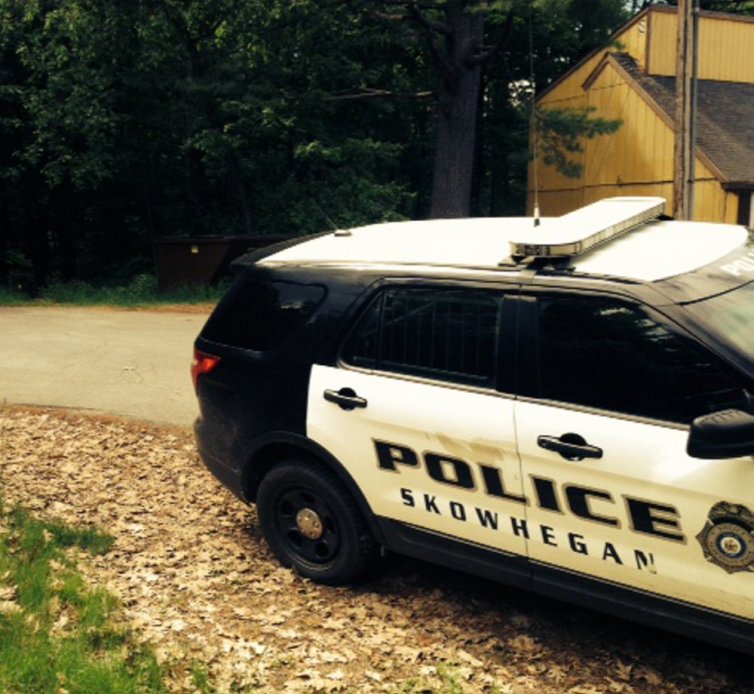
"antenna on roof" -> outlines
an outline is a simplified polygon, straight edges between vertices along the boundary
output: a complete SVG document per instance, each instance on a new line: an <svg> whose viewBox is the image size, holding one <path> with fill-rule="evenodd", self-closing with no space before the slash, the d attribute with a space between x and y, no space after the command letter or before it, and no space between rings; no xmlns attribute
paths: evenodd
<svg viewBox="0 0 754 694"><path fill-rule="evenodd" d="M532 143L532 162L534 190L533 215L533 223L534 227L540 226L540 213L538 197L538 177L537 132L535 112L535 108L536 86L534 68L534 48L533 31L532 4L530 1L528 8L529 62L530 74L529 78L531 91L530 112L530 136Z"/></svg>
<svg viewBox="0 0 754 694"><path fill-rule="evenodd" d="M311 201L320 213L325 219L332 229L335 236L351 236L351 232L347 229L345 230L338 227L322 208L316 200Z"/></svg>

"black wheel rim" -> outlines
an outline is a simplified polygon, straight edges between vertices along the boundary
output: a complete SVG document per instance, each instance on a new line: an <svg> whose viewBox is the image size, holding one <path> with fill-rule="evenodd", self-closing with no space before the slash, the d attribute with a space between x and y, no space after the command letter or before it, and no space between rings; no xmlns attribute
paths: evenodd
<svg viewBox="0 0 754 694"><path fill-rule="evenodd" d="M340 545L340 536L339 527L334 514L323 498L310 490L303 488L291 488L283 492L278 498L275 510L275 521L278 532L291 554L311 564L326 564L332 562L337 556Z"/></svg>

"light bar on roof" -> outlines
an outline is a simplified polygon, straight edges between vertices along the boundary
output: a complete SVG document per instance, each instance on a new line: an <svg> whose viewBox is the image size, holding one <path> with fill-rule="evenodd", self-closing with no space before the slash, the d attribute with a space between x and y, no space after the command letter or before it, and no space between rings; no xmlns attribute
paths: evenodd
<svg viewBox="0 0 754 694"><path fill-rule="evenodd" d="M530 236L523 241L511 241L511 255L515 258L529 257L534 258L556 258L577 256L619 236L631 229L647 221L655 219L663 213L666 199L658 197L614 197L604 199L557 218L543 220L541 226L533 228Z"/></svg>

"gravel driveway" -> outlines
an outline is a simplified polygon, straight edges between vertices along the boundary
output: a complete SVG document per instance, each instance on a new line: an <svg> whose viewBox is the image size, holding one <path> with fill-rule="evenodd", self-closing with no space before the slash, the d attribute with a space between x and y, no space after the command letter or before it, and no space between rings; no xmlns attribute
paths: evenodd
<svg viewBox="0 0 754 694"><path fill-rule="evenodd" d="M379 573L362 585L340 589L318 586L279 567L262 541L253 509L246 508L217 484L198 462L190 434L185 428L167 428L69 412L35 410L0 407L0 487L6 504L21 503L39 515L76 524L94 524L117 537L113 551L100 558L82 560L91 582L106 585L119 596L130 620L171 664L171 691L194 691L189 670L196 661L207 667L219 691L308 692L522 692L587 694L599 692L647 692L710 693L753 692L751 659L725 651L400 557L388 557Z"/></svg>

